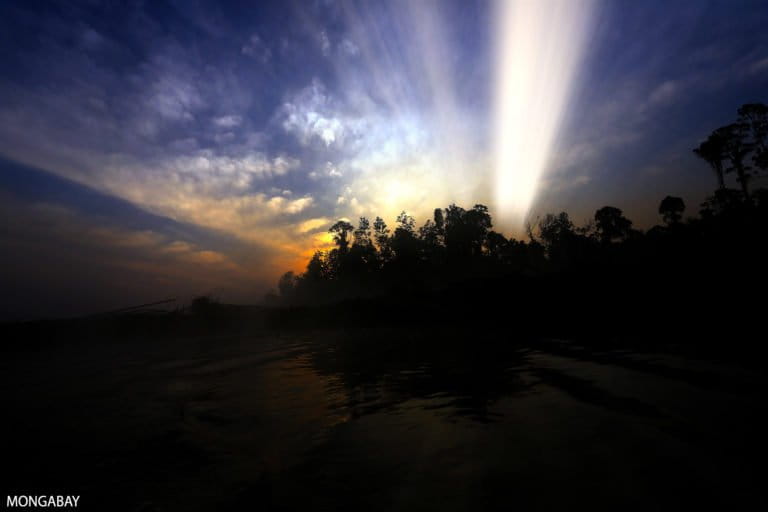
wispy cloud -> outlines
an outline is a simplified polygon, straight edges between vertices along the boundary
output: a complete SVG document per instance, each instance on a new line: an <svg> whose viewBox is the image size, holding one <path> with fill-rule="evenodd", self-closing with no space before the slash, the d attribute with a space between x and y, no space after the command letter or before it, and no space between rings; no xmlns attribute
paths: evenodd
<svg viewBox="0 0 768 512"><path fill-rule="evenodd" d="M250 37L246 43L242 46L241 51L242 54L256 59L264 64L268 63L272 57L272 50L261 38L258 34L254 33Z"/></svg>

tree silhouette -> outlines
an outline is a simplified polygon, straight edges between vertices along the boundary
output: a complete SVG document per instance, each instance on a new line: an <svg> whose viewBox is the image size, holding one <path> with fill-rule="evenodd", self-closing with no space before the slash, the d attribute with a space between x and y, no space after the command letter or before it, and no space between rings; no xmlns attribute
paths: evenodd
<svg viewBox="0 0 768 512"><path fill-rule="evenodd" d="M278 291L281 296L287 296L293 293L295 287L298 279L295 275L293 271L289 271L282 275L278 282Z"/></svg>
<svg viewBox="0 0 768 512"><path fill-rule="evenodd" d="M417 230L414 218L403 211L397 218L397 225L392 235L381 217L376 217L372 229L367 218L361 217L356 230L348 221L340 220L330 227L336 246L332 251L315 253L303 274L296 276L289 271L279 279L278 288L283 301L325 302L384 293L410 293L414 290L439 287L448 280L455 282L466 279L506 276L542 276L563 271L576 276L594 272L596 268L614 268L621 275L634 265L646 265L645 276L652 280L654 270L668 276L670 258L662 256L665 249L677 253L687 246L675 241L700 241L691 246L703 253L717 255L718 262L732 251L742 254L734 244L740 239L747 240L768 223L768 191L756 190L754 208L743 208L743 195L739 190L719 189L703 205L701 219L682 220L685 204L681 197L666 196L657 208L668 228L654 227L645 234L635 229L619 208L606 206L596 210L593 220L583 227L576 227L566 212L544 215L529 232L530 242L512 239L492 230L492 219L487 207L479 204L468 210L453 204L444 209L435 209L433 217ZM689 251L681 260L694 258L695 252Z"/></svg>
<svg viewBox="0 0 768 512"><path fill-rule="evenodd" d="M373 226L373 234L379 253L380 258L383 262L390 261L392 257L392 251L390 245L390 231L386 223L382 218L377 216L375 219Z"/></svg>
<svg viewBox="0 0 768 512"><path fill-rule="evenodd" d="M445 211L445 244L449 259L455 263L463 262L481 254L486 235L492 226L491 218L485 205L477 204L470 210L466 210L452 203Z"/></svg>
<svg viewBox="0 0 768 512"><path fill-rule="evenodd" d="M682 218L682 215L685 209L685 205L683 199L679 197L670 196L666 196L661 202L658 210L667 226L679 223Z"/></svg>
<svg viewBox="0 0 768 512"><path fill-rule="evenodd" d="M372 243L371 234L370 223L366 217L360 217L359 219L358 228L354 232L354 244L361 246L366 246Z"/></svg>
<svg viewBox="0 0 768 512"><path fill-rule="evenodd" d="M623 212L617 207L606 206L596 211L594 217L595 221L595 225L599 239L604 243L610 243L616 240L625 240L629 235L631 230L632 222L623 216Z"/></svg>
<svg viewBox="0 0 768 512"><path fill-rule="evenodd" d="M750 144L754 151L753 158L753 162L756 167L762 170L768 170L768 105L757 103L743 105L738 110L738 123L743 124L748 126L751 140Z"/></svg>
<svg viewBox="0 0 768 512"><path fill-rule="evenodd" d="M438 208L434 210L433 219L426 222L419 230L419 235L431 250L437 249L443 245L445 232L444 227L444 221L442 209Z"/></svg>
<svg viewBox="0 0 768 512"><path fill-rule="evenodd" d="M539 237L542 241L545 247L549 250L575 235L574 225L566 212L562 212L556 215L552 214L546 214L540 221L538 225L539 231Z"/></svg>
<svg viewBox="0 0 768 512"><path fill-rule="evenodd" d="M749 124L742 122L737 122L717 129L716 133L722 138L724 146L724 153L732 165L726 169L726 172L735 172L743 194L746 201L750 201L748 184L751 176L750 172L750 168L747 164L746 159L747 155L752 151L753 147L752 143L748 140L749 128Z"/></svg>
<svg viewBox="0 0 768 512"><path fill-rule="evenodd" d="M338 220L328 231L334 235L334 241L336 244L340 253L345 254L349 247L349 241L348 234L354 230L352 225L348 222L343 220Z"/></svg>
<svg viewBox="0 0 768 512"><path fill-rule="evenodd" d="M416 235L415 228L415 219L403 211L397 218L397 226L390 240L390 245L399 263L414 264L418 257L418 250L419 240Z"/></svg>
<svg viewBox="0 0 768 512"><path fill-rule="evenodd" d="M492 231L487 233L486 242L487 254L494 260L499 261L504 261L506 254L506 249L509 242L503 234Z"/></svg>
<svg viewBox="0 0 768 512"><path fill-rule="evenodd" d="M696 148L692 151L698 156L707 162L713 170L717 178L718 190L723 190L726 188L725 181L724 158L725 160L725 140L721 133L713 132L709 137Z"/></svg>
<svg viewBox="0 0 768 512"><path fill-rule="evenodd" d="M350 272L357 280L366 280L366 275L377 270L379 265L379 259L371 235L370 223L366 217L360 217L357 229L354 232L354 242L347 257L347 264L350 268Z"/></svg>
<svg viewBox="0 0 768 512"><path fill-rule="evenodd" d="M317 250L309 261L306 272L302 276L302 280L314 283L321 282L327 280L330 276L326 260L323 253Z"/></svg>

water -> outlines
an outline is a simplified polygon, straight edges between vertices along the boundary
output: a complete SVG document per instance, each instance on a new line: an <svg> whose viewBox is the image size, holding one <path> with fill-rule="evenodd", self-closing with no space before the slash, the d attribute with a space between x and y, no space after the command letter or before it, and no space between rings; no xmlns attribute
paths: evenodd
<svg viewBox="0 0 768 512"><path fill-rule="evenodd" d="M353 509L382 510L548 509L580 503L631 508L717 503L732 506L765 499L752 469L762 460L760 374L729 366L658 355L588 351L562 341L517 346L470 339L460 333L425 341L416 333L395 330L302 333L288 336L230 337L92 346L13 355L2 362L5 394L4 449L7 467L15 467L9 488L36 488L51 494L51 487L82 495L82 503L117 510Z"/></svg>

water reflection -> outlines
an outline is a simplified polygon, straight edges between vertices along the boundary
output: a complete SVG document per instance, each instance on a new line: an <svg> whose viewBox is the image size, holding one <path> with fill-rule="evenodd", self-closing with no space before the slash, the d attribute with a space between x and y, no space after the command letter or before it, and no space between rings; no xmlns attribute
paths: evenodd
<svg viewBox="0 0 768 512"><path fill-rule="evenodd" d="M622 503L629 496L648 509L662 494L672 506L689 506L692 499L714 503L733 498L732 489L740 488L743 500L757 498L756 474L748 469L762 460L754 440L761 437L765 407L757 390L763 377L700 362L609 351L591 352L568 343L526 342L459 331L369 330L356 329L261 337L169 341L157 344L89 346L40 358L36 353L1 362L9 414L3 425L7 463L16 469L9 485L34 482L79 489L88 502L110 510L289 510L300 509L444 510L493 509L496 500L514 495L518 508L559 508L574 500L588 502L598 495L607 503ZM740 386L712 386L725 380Z"/></svg>
<svg viewBox="0 0 768 512"><path fill-rule="evenodd" d="M311 368L320 375L337 377L338 386L328 391L338 396L341 392L346 396L345 405L352 419L379 412L402 413L402 405L416 400L422 408L441 413L448 418L464 417L481 422L494 421L501 413L492 410L492 406L501 397L529 390L532 384L521 372L525 365L527 351L513 344L478 338L467 344L472 335L468 333L409 332L404 336L402 332L381 330L357 331L329 336L318 335L309 346Z"/></svg>

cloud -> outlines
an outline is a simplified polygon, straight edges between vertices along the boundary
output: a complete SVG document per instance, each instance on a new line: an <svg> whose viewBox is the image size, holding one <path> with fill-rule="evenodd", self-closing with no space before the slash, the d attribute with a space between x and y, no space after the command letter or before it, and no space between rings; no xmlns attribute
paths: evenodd
<svg viewBox="0 0 768 512"><path fill-rule="evenodd" d="M466 134L472 124L446 129L443 116L429 117L404 101L394 109L387 103L378 101L366 82L351 82L341 91L330 92L316 77L311 83L292 95L285 101L278 117L281 127L303 146L328 159L315 167L306 176L325 190L325 208L331 207L336 216L381 215L394 218L403 208L427 216L437 201L446 205L452 202L483 201L486 172L480 170L487 165L487 159L468 149L470 138Z"/></svg>
<svg viewBox="0 0 768 512"><path fill-rule="evenodd" d="M283 175L290 171L299 167L301 163L299 159L290 156L284 155L279 155L273 159L272 163L272 167L276 175Z"/></svg>
<svg viewBox="0 0 768 512"><path fill-rule="evenodd" d="M305 233L314 232L322 228L327 228L332 222L331 220L325 217L318 218L309 219L300 223L297 227L297 231L300 233Z"/></svg>
<svg viewBox="0 0 768 512"><path fill-rule="evenodd" d="M162 251L170 253L184 253L189 252L193 250L193 246L186 242L176 240L169 243L162 248Z"/></svg>
<svg viewBox="0 0 768 512"><path fill-rule="evenodd" d="M176 121L190 121L194 119L196 112L204 107L205 103L195 86L189 81L181 77L166 75L158 78L152 86L152 92L148 100L148 106L167 120Z"/></svg>
<svg viewBox="0 0 768 512"><path fill-rule="evenodd" d="M349 39L345 38L338 44L339 49L343 55L345 55L354 57L360 55L360 50L358 46L353 42Z"/></svg>
<svg viewBox="0 0 768 512"><path fill-rule="evenodd" d="M97 226L87 230L87 243L95 245L108 246L120 249L128 248L138 250L146 251L145 258L158 258L165 254L172 256L174 260L211 266L211 265L238 271L238 266L222 253L208 249L202 249L189 242L176 240L168 243L167 238L159 233L145 230L141 231L126 230L112 227Z"/></svg>
<svg viewBox="0 0 768 512"><path fill-rule="evenodd" d="M768 70L768 57L761 59L756 61L750 65L749 70L751 74L756 74L761 73Z"/></svg>
<svg viewBox="0 0 768 512"><path fill-rule="evenodd" d="M254 33L250 37L246 43L241 48L241 54L254 58L264 64L268 63L272 57L272 51L265 43L258 34Z"/></svg>
<svg viewBox="0 0 768 512"><path fill-rule="evenodd" d="M581 176L576 176L573 180L573 184L577 186L585 185L591 182L592 180L593 179L589 176L585 175L579 175Z"/></svg>
<svg viewBox="0 0 768 512"><path fill-rule="evenodd" d="M169 194L169 198L174 196L172 189L180 190L189 194L219 197L247 193L255 182L262 181L284 175L298 167L301 163L296 159L282 154L271 159L262 153L246 153L238 155L219 154L211 150L200 150L193 153L149 161L131 161L130 157L123 157L128 162L121 162L119 158L115 163L105 165L105 171L99 178L103 187L118 195L123 196L125 191L137 186L136 190L147 189L141 197L157 196L159 191Z"/></svg>
<svg viewBox="0 0 768 512"><path fill-rule="evenodd" d="M98 240L102 243L116 247L137 249L146 248L153 248L159 246L163 240L163 236L156 232L149 230L134 231L118 230L102 227L96 227L89 230L87 234L90 240Z"/></svg>
<svg viewBox="0 0 768 512"><path fill-rule="evenodd" d="M320 45L322 54L326 57L330 56L331 48L331 43L327 34L324 30L320 32L319 38L320 40Z"/></svg>
<svg viewBox="0 0 768 512"><path fill-rule="evenodd" d="M228 300L252 301L257 299L259 289L263 292L277 271L265 266L254 266L246 252L242 258L232 249L228 255L221 250L190 239L178 238L179 234L150 229L134 229L116 224L112 218L85 214L76 208L57 203L26 203L0 192L0 243L4 249L0 255L0 284L8 293L5 299L0 297L0 313L20 318L43 315L55 316L98 312L171 297L178 297L182 302L197 294L219 292ZM19 217L25 218L25 223L14 222ZM259 251L262 259L270 253ZM244 289L243 283L248 283L249 293Z"/></svg>
<svg viewBox="0 0 768 512"><path fill-rule="evenodd" d="M241 125L243 120L241 116L233 115L227 115L218 117L213 120L214 125L220 128L233 128Z"/></svg>
<svg viewBox="0 0 768 512"><path fill-rule="evenodd" d="M304 145L308 145L319 140L326 147L342 145L347 137L353 135L355 120L348 119L321 82L317 79L313 79L311 84L303 89L283 104L280 114L283 129L287 132L293 134Z"/></svg>
<svg viewBox="0 0 768 512"><path fill-rule="evenodd" d="M679 82L672 80L667 80L657 86L651 93L648 100L649 104L654 105L661 105L670 103L676 98L679 93L681 88Z"/></svg>
<svg viewBox="0 0 768 512"><path fill-rule="evenodd" d="M129 249L142 252L144 258L163 259L165 254L172 257L172 261L179 261L218 266L224 268L238 270L238 266L225 255L217 251L201 248L194 244L187 241L176 240L168 242L167 236L157 232L148 230L138 231L100 225L86 227L82 243L95 247L110 247L121 250ZM69 222L75 225L86 226L96 220L86 218L71 209ZM58 226L62 232L67 232L66 226Z"/></svg>
<svg viewBox="0 0 768 512"><path fill-rule="evenodd" d="M333 178L341 178L344 174L331 162L326 162L324 166L317 170L309 173L308 176L311 180L317 180L324 177Z"/></svg>
<svg viewBox="0 0 768 512"><path fill-rule="evenodd" d="M90 51L95 51L103 47L107 42L105 38L97 31L90 27L86 27L83 31L81 35L81 43L84 48Z"/></svg>

